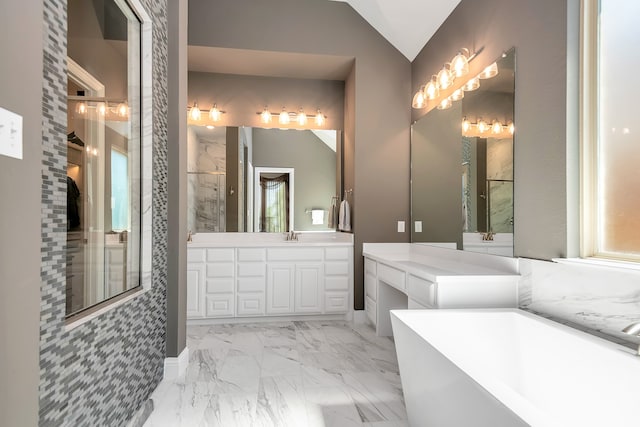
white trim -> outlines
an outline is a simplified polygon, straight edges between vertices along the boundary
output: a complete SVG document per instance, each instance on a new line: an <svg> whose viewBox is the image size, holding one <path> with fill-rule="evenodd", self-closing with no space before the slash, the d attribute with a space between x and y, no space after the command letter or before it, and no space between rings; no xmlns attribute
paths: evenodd
<svg viewBox="0 0 640 427"><path fill-rule="evenodd" d="M265 323L276 322L299 321L314 321L318 320L323 321L330 321L334 320L341 321L351 321L353 317L353 311L342 314L314 315L302 315L278 316L262 315L253 317L217 318L187 319L187 326L201 326L227 324Z"/></svg>
<svg viewBox="0 0 640 427"><path fill-rule="evenodd" d="M551 261L561 264L580 266L591 266L609 268L619 270L617 271L623 270L640 271L640 263L618 260L605 259L601 258L590 257L588 258L555 258Z"/></svg>
<svg viewBox="0 0 640 427"><path fill-rule="evenodd" d="M165 358L164 363L164 369L163 380L174 380L184 375L187 369L189 362L189 352L188 347L185 347L178 357L169 357Z"/></svg>

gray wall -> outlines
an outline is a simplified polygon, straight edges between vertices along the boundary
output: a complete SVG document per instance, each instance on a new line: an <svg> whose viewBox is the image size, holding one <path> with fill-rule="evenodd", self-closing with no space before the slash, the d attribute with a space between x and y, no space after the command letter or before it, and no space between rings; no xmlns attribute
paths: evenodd
<svg viewBox="0 0 640 427"><path fill-rule="evenodd" d="M575 128L577 121L567 125L568 105L574 102L566 93L572 92L577 76L575 49L576 15L568 15L568 4L572 5L575 1L542 0L533 2L526 0L463 0L412 63L413 91L463 47L482 51L470 64L470 75L476 74L504 51L516 46L515 141L514 226L515 254L519 256L545 259L577 255L572 240L577 222L575 206L576 200L568 198L567 186L573 178L568 177L567 160L573 161L577 148ZM425 110L413 110L414 121L425 114Z"/></svg>
<svg viewBox="0 0 640 427"><path fill-rule="evenodd" d="M312 225L311 214L304 211L314 208L321 208L328 211L331 197L335 195L336 153L309 131L276 130L253 128L253 167L271 167L294 168L294 230L327 230L327 224L328 212L325 213L325 225Z"/></svg>
<svg viewBox="0 0 640 427"><path fill-rule="evenodd" d="M310 0L273 0L262 2L246 0L221 0L214 3L206 0L189 0L189 44L194 45L272 51L337 55L355 58L354 72L346 80L345 118L345 188L353 188L353 221L355 237L355 308L362 309L364 305L362 247L362 242L405 242L409 240L408 233L396 233L396 220L409 221L409 132L411 95L410 62L345 3Z"/></svg>
<svg viewBox="0 0 640 427"><path fill-rule="evenodd" d="M0 193L4 202L0 213L0 319L0 402L0 424L8 426L36 426L38 421L38 389L39 367L38 355L40 304L40 249L41 245L40 224L42 111L43 25L43 3L18 0L3 0L0 4L0 51L3 59L0 63L0 107L23 115L23 160L0 156Z"/></svg>
<svg viewBox="0 0 640 427"><path fill-rule="evenodd" d="M166 352L166 357L177 357L186 346L186 244L188 228L187 221L187 121L184 111L184 106L187 101L187 42L188 8L187 0L179 0L167 2L168 22L168 117L168 241L167 248L168 252Z"/></svg>

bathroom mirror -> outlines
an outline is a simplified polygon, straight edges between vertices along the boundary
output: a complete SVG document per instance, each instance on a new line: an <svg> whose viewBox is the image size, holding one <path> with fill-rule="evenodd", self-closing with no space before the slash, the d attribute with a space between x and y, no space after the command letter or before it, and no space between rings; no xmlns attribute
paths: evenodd
<svg viewBox="0 0 640 427"><path fill-rule="evenodd" d="M480 79L478 89L464 92L463 100L454 102L450 109L442 110L434 109L413 124L411 142L411 211L412 223L411 242L456 242L459 249L513 256L513 172L515 72L515 49L511 49L496 60L497 74L492 77ZM474 76L465 76L466 81Z"/></svg>
<svg viewBox="0 0 640 427"><path fill-rule="evenodd" d="M339 130L289 130L242 127L212 127L189 125L187 141L188 147L188 228L194 232L285 232L291 229L298 231L330 231L329 216L332 200L340 191L338 155L341 145Z"/></svg>

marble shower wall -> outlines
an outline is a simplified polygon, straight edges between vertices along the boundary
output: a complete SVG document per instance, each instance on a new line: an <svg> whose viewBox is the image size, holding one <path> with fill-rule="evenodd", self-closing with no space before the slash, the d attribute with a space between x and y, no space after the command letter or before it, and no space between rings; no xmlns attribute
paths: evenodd
<svg viewBox="0 0 640 427"><path fill-rule="evenodd" d="M490 209L489 213L490 225L490 230L503 233L513 233L513 138L500 139L494 138L487 138L487 179L489 183L489 190ZM512 182L494 181L491 180L506 180Z"/></svg>
<svg viewBox="0 0 640 427"><path fill-rule="evenodd" d="M608 335L631 341L628 336L621 333L621 329L633 322L640 321L640 270L629 270L601 266L559 263L521 258L519 262L522 277L519 288L520 298L519 304L521 308L562 320Z"/></svg>

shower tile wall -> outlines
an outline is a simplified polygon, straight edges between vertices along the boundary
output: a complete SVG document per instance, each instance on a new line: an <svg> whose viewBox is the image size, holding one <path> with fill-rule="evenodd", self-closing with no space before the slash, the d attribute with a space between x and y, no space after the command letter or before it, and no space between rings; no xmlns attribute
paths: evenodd
<svg viewBox="0 0 640 427"><path fill-rule="evenodd" d="M40 426L122 426L142 404L161 379L165 352L167 232L167 138L166 134L167 112L167 37L166 0L140 0L153 20L153 231L152 261L153 275L151 290L129 302L69 331L65 330L66 161L66 14L67 2L63 0L44 0L44 42L42 170L42 233L40 355Z"/></svg>

